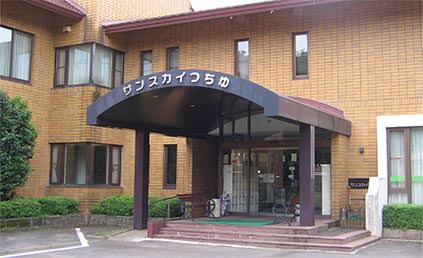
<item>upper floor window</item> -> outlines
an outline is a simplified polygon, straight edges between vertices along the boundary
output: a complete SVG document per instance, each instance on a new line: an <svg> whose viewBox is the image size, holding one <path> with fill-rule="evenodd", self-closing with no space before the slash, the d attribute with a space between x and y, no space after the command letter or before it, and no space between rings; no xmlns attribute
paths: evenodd
<svg viewBox="0 0 423 258"><path fill-rule="evenodd" d="M33 35L12 29L6 28L0 26L0 76L26 81L30 81L30 69L31 65L32 45Z"/></svg>
<svg viewBox="0 0 423 258"><path fill-rule="evenodd" d="M248 79L249 75L249 40L247 39L245 40L237 40L236 43L236 50L235 71L235 75L245 79Z"/></svg>
<svg viewBox="0 0 423 258"><path fill-rule="evenodd" d="M177 153L177 147L176 143L171 145L164 145L164 187L167 188L175 188L176 186L176 174Z"/></svg>
<svg viewBox="0 0 423 258"><path fill-rule="evenodd" d="M307 78L308 78L309 73L308 68L308 33L304 32L305 33L297 33L293 34L293 50L294 54L293 59L293 71L294 79Z"/></svg>
<svg viewBox="0 0 423 258"><path fill-rule="evenodd" d="M396 128L388 129L388 159L389 181L388 190L389 188L389 203L410 203L422 205L423 203L423 127L415 127L411 128Z"/></svg>
<svg viewBox="0 0 423 258"><path fill-rule="evenodd" d="M152 52L151 50L149 51L142 51L141 54L141 75L143 76L148 75L153 73L152 62Z"/></svg>
<svg viewBox="0 0 423 258"><path fill-rule="evenodd" d="M118 86L123 82L123 53L114 50L99 44L83 44L79 45L61 48L56 49L56 63L55 86L67 86L80 85L93 83L94 84L111 88Z"/></svg>
<svg viewBox="0 0 423 258"><path fill-rule="evenodd" d="M50 178L50 184L71 185L120 185L121 150L120 146L100 144L84 143L73 143L71 144L51 144L51 151Z"/></svg>
<svg viewBox="0 0 423 258"><path fill-rule="evenodd" d="M171 48L167 48L167 70L179 69L179 49L178 47L175 47Z"/></svg>

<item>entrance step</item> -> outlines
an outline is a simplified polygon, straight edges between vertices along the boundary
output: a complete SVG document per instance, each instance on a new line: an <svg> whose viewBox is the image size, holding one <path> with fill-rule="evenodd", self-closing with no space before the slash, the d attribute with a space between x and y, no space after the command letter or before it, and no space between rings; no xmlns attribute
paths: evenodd
<svg viewBox="0 0 423 258"><path fill-rule="evenodd" d="M195 229L195 228L207 231L221 231L223 230L235 232L263 232L279 234L289 234L312 235L317 234L328 230L328 225L326 224L310 227L288 226L270 225L258 227L244 226L225 225L207 224L198 224L194 221L186 220L181 220L179 221L171 221L166 223L166 228L185 229Z"/></svg>
<svg viewBox="0 0 423 258"><path fill-rule="evenodd" d="M352 252L366 245L377 241L378 237L370 236L369 232L365 230L347 230L339 228L328 228L327 223L312 227L291 227L278 224L258 227L225 225L203 224L198 224L194 221L186 220L181 220L177 221L167 221L165 225L152 238L172 239L199 242L204 242L222 244L253 246L259 247L288 249L309 250L334 251L343 252Z"/></svg>
<svg viewBox="0 0 423 258"><path fill-rule="evenodd" d="M290 234L270 233L265 231L261 232L242 231L220 230L205 231L197 228L192 229L188 228L182 229L168 227L161 229L160 234L163 234L176 236L205 237L215 239L229 239L252 240L278 241L283 242L292 242L315 243L342 244L366 237L370 235L369 231L361 230L355 231L335 236L306 235L294 234Z"/></svg>
<svg viewBox="0 0 423 258"><path fill-rule="evenodd" d="M204 237L178 236L159 233L154 238L173 239L189 241L209 243L214 243L232 245L239 245L272 248L303 250L331 251L344 252L352 252L364 246L374 242L378 240L378 237L369 236L346 244L337 244L315 243L286 242L272 241L257 240L237 239L221 239Z"/></svg>

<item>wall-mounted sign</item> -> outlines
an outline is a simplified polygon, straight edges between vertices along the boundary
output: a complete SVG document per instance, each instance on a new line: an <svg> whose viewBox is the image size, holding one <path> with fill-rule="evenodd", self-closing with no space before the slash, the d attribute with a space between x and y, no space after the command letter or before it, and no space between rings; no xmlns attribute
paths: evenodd
<svg viewBox="0 0 423 258"><path fill-rule="evenodd" d="M198 85L200 84L212 87L215 86L223 88L227 88L230 84L230 78L220 73L216 72L197 72L195 69L190 71L181 71L177 73L172 71L161 73L155 74L148 76L140 77L139 80L132 81L123 85L122 89L124 96L129 96L134 93L137 93L141 91L146 88L150 88L166 86L178 85Z"/></svg>
<svg viewBox="0 0 423 258"><path fill-rule="evenodd" d="M348 187L352 189L367 189L368 187L369 182L369 178L349 178L348 181Z"/></svg>

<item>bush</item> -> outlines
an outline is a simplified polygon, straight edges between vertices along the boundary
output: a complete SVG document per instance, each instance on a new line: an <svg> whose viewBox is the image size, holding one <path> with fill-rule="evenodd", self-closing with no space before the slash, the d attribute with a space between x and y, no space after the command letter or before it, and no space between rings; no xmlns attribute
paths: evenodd
<svg viewBox="0 0 423 258"><path fill-rule="evenodd" d="M111 196L105 198L97 204L91 209L91 213L96 214L110 215L119 216L133 216L133 207L134 201L133 197L127 196ZM173 199L169 200L159 201L161 198L156 197L152 197L148 199L150 204L149 211L149 217L159 217L163 218L167 217L168 210L167 205L169 202L170 206L170 217L177 217L181 215L181 204L178 199Z"/></svg>
<svg viewBox="0 0 423 258"><path fill-rule="evenodd" d="M160 201L159 200L163 198L153 197L149 200L150 205L149 212L149 217L166 218L168 215L168 202L169 204L169 217L179 217L182 215L181 208L181 203L179 199L172 199Z"/></svg>
<svg viewBox="0 0 423 258"><path fill-rule="evenodd" d="M43 216L43 212L41 204L35 199L18 198L7 201L0 202L0 219L11 218L35 217Z"/></svg>
<svg viewBox="0 0 423 258"><path fill-rule="evenodd" d="M423 205L403 204L393 204L384 206L383 215L383 219L384 227L390 228L407 229L414 229L423 230Z"/></svg>
<svg viewBox="0 0 423 258"><path fill-rule="evenodd" d="M10 99L5 93L0 90L0 200L5 200L9 199L13 190L18 186L23 185L26 181L28 172L30 171L29 160L32 157L35 144L35 139L37 134L31 122L31 114L25 101L19 98Z"/></svg>
<svg viewBox="0 0 423 258"><path fill-rule="evenodd" d="M78 202L72 199L61 197L47 197L43 198L18 198L6 201L0 202L0 219L13 218L36 217L58 215L64 215L76 213L78 212Z"/></svg>
<svg viewBox="0 0 423 258"><path fill-rule="evenodd" d="M43 213L49 215L64 215L73 214L79 212L79 210L78 205L79 207L78 201L72 199L60 197L47 197L43 198L39 198L38 200L39 202L42 206Z"/></svg>
<svg viewBox="0 0 423 258"><path fill-rule="evenodd" d="M96 214L110 215L119 216L132 216L133 214L133 204L134 202L133 197L127 196L109 196L102 200L91 209L91 213Z"/></svg>

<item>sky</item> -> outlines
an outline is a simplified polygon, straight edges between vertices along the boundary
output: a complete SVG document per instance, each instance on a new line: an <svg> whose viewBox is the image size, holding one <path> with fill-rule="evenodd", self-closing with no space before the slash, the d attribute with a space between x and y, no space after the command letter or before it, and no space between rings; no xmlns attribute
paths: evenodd
<svg viewBox="0 0 423 258"><path fill-rule="evenodd" d="M194 11L198 11L205 10L220 8L225 7L239 5L251 4L252 3L270 1L268 0L191 0L192 8L193 6Z"/></svg>

